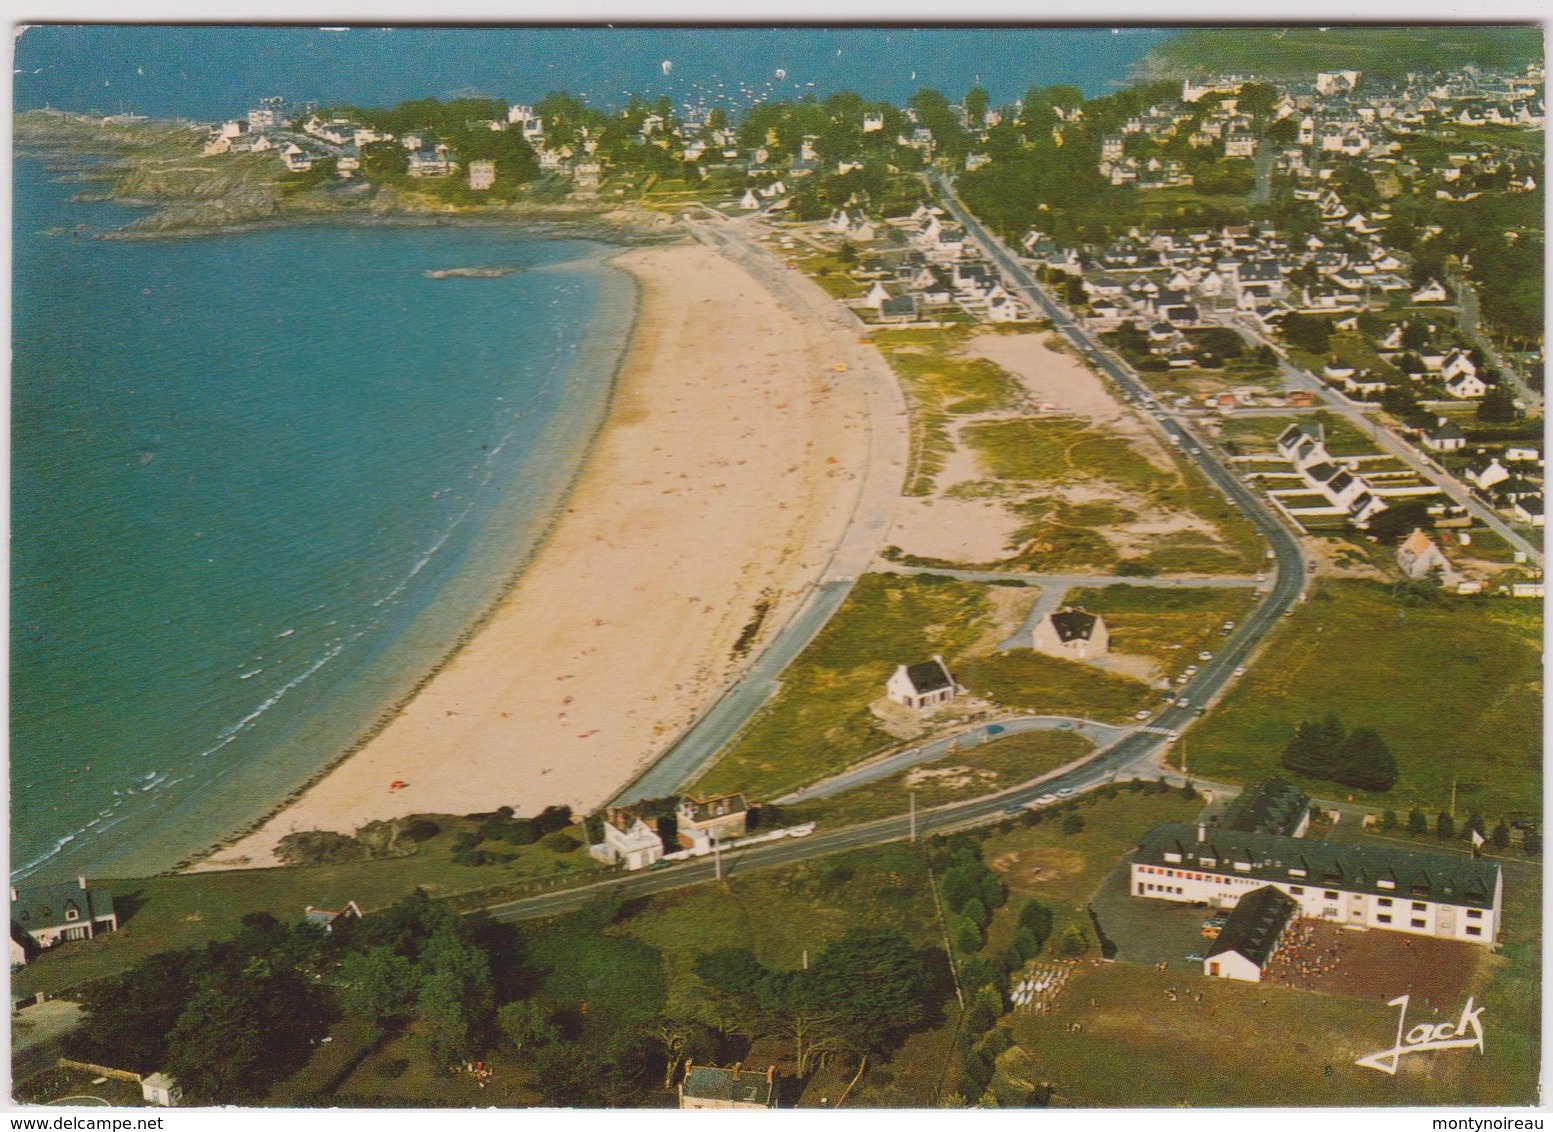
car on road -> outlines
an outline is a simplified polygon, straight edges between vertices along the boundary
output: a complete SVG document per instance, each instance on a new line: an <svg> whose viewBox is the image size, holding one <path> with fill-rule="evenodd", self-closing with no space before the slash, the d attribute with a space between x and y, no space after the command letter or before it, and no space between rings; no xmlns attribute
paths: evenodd
<svg viewBox="0 0 1553 1132"><path fill-rule="evenodd" d="M1065 721L1058 722L1057 727L1058 730L1070 730L1074 729L1075 725L1072 721Z"/></svg>
<svg viewBox="0 0 1553 1132"><path fill-rule="evenodd" d="M1234 671L1233 675L1238 678L1245 675L1248 669L1244 666L1238 666Z"/></svg>
<svg viewBox="0 0 1553 1132"><path fill-rule="evenodd" d="M1044 806L1054 804L1058 800L1056 795L1048 793L1040 796L1035 799L1035 804Z"/></svg>
<svg viewBox="0 0 1553 1132"><path fill-rule="evenodd" d="M1188 451L1192 454L1201 454L1201 449L1195 446L1191 446Z"/></svg>
<svg viewBox="0 0 1553 1132"><path fill-rule="evenodd" d="M1018 814L1027 808L1024 803L1016 803L1005 808L1005 814L1010 815Z"/></svg>
<svg viewBox="0 0 1553 1132"><path fill-rule="evenodd" d="M1144 709L1135 713L1135 719L1142 720L1147 720L1152 714L1150 710Z"/></svg>
<svg viewBox="0 0 1553 1132"><path fill-rule="evenodd" d="M1190 697L1182 696L1175 699L1176 706L1184 708L1190 706Z"/></svg>
<svg viewBox="0 0 1553 1132"><path fill-rule="evenodd" d="M1075 794L1075 790L1071 788L1061 788L1055 792L1058 798L1066 798L1071 797Z"/></svg>
<svg viewBox="0 0 1553 1132"><path fill-rule="evenodd" d="M1236 626L1236 622L1233 620L1228 620L1222 625L1222 630L1226 632L1233 631Z"/></svg>
<svg viewBox="0 0 1553 1132"><path fill-rule="evenodd" d="M1267 550L1264 557L1268 560L1276 560L1276 553L1272 550Z"/></svg>
<svg viewBox="0 0 1553 1132"><path fill-rule="evenodd" d="M1003 725L995 724L988 724L985 729L985 735L992 736L1001 734L1006 730Z"/></svg>

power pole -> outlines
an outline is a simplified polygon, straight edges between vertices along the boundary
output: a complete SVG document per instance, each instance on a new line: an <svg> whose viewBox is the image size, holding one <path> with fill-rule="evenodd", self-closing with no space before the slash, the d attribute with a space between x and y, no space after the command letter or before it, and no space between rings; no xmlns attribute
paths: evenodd
<svg viewBox="0 0 1553 1132"><path fill-rule="evenodd" d="M916 842L915 790L909 791L910 807L910 813L909 824L910 832L909 841Z"/></svg>
<svg viewBox="0 0 1553 1132"><path fill-rule="evenodd" d="M1450 816L1454 822L1455 817L1456 801L1457 780L1453 778L1452 785L1450 808Z"/></svg>
<svg viewBox="0 0 1553 1132"><path fill-rule="evenodd" d="M715 879L720 882L722 878L721 870L720 847L720 839L715 831L713 835L714 847L714 861Z"/></svg>

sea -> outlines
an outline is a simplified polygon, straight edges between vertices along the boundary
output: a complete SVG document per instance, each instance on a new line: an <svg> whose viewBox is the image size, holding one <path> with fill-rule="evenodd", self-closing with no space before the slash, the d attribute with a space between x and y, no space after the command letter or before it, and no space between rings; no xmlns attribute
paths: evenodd
<svg viewBox="0 0 1553 1132"><path fill-rule="evenodd" d="M25 155L13 159L10 867L13 879L143 875L168 868L255 821L344 753L456 648L514 579L566 492L601 421L634 314L634 286L597 242L534 237L517 228L311 226L148 242L94 239L140 215L118 204L75 200L85 186ZM417 97L491 93L518 102L568 88L605 107L635 95L737 106L845 89L898 102L932 84L956 97L978 81L1001 103L1036 85L1067 83L1093 95L1117 84L1166 31L1131 28L314 28L46 24L22 32L14 54L13 105L210 120L238 116L261 96L372 106ZM428 278L427 272L467 266L523 268L498 278Z"/></svg>
<svg viewBox="0 0 1553 1132"><path fill-rule="evenodd" d="M71 199L83 189L29 157L15 163L12 442L11 724L12 876L137 875L165 868L263 814L346 748L444 658L508 585L563 496L600 421L634 315L635 287L597 242L529 238L515 229L307 227L178 240L110 241L91 237L135 218L131 209ZM498 278L429 278L426 272L469 266L522 268Z"/></svg>

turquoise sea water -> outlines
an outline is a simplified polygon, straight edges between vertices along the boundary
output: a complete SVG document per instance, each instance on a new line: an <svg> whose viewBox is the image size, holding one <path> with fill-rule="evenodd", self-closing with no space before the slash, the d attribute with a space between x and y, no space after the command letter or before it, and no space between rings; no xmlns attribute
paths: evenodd
<svg viewBox="0 0 1553 1132"><path fill-rule="evenodd" d="M488 229L304 228L175 241L115 242L43 232L82 223L110 229L133 217L126 209L70 201L80 186L56 183L36 160L16 159L14 219L11 721L12 875L126 875L165 867L263 813L348 745L448 652L508 582L572 477L599 420L635 306L627 276L602 264L605 246ZM474 265L523 265L525 272L500 278L426 279L425 270Z"/></svg>

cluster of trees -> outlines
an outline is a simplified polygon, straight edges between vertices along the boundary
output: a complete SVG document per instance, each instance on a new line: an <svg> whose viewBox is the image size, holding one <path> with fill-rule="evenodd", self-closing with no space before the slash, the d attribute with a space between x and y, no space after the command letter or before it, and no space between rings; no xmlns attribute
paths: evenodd
<svg viewBox="0 0 1553 1132"><path fill-rule="evenodd" d="M486 815L479 829L459 834L451 846L455 863L477 866L511 860L515 855L481 847L493 843L502 843L514 846L528 845L543 840L546 846L560 852L570 852L581 846L581 840L567 832L572 823L572 814L569 806L549 806L534 818L515 817L512 807L504 806L492 814Z"/></svg>
<svg viewBox="0 0 1553 1132"><path fill-rule="evenodd" d="M265 912L248 914L235 937L203 947L155 954L120 976L88 985L82 995L83 1023L66 1038L67 1053L79 1059L146 1073L164 1070L174 1075L191 1101L207 1105L260 1100L273 1085L302 1066L330 1025L348 1010L388 1028L417 1019L432 1057L451 1060L477 1049L492 1020L495 1001L515 989L495 973L521 971L521 944L514 929L457 915L419 893L362 921L338 920L330 934L307 922L287 926Z"/></svg>
<svg viewBox="0 0 1553 1132"><path fill-rule="evenodd" d="M1284 340L1289 346L1316 354L1323 354L1328 350L1333 332L1332 321L1324 316L1290 313L1283 316L1279 324Z"/></svg>
<svg viewBox="0 0 1553 1132"><path fill-rule="evenodd" d="M797 1073L802 1076L835 1055L860 1058L888 1051L911 1031L938 1016L949 989L948 973L940 951L915 947L894 928L854 928L827 946L804 968L788 971L768 969L748 948L721 948L698 956L694 968L726 1026L751 1033L778 1034L790 1043Z"/></svg>
<svg viewBox="0 0 1553 1132"><path fill-rule="evenodd" d="M1348 732L1334 714L1329 714L1321 720L1300 722L1296 728L1284 752L1282 763L1285 768L1303 776L1330 781L1365 790L1381 792L1391 789L1398 779L1398 766L1394 755L1379 734L1372 728L1360 726Z"/></svg>
<svg viewBox="0 0 1553 1132"><path fill-rule="evenodd" d="M1434 817L1433 828L1440 841L1448 841L1456 838L1471 840L1474 833L1495 850L1504 851L1511 844L1511 828L1503 817L1490 830L1481 812L1474 809L1459 826L1450 813L1442 810ZM1407 831L1416 836L1426 835L1431 827L1430 819L1422 809L1414 806L1407 816ZM1540 833L1535 828L1524 828L1522 836L1523 847L1530 856L1541 853ZM1382 832L1389 832L1400 826L1396 811L1388 810L1383 813L1381 824Z"/></svg>
<svg viewBox="0 0 1553 1132"><path fill-rule="evenodd" d="M986 941L986 932L995 910L1007 901L1007 888L981 859L980 847L976 842L968 840L942 859L946 867L940 885L940 896L945 907L950 939L958 956L971 956L981 951Z"/></svg>

